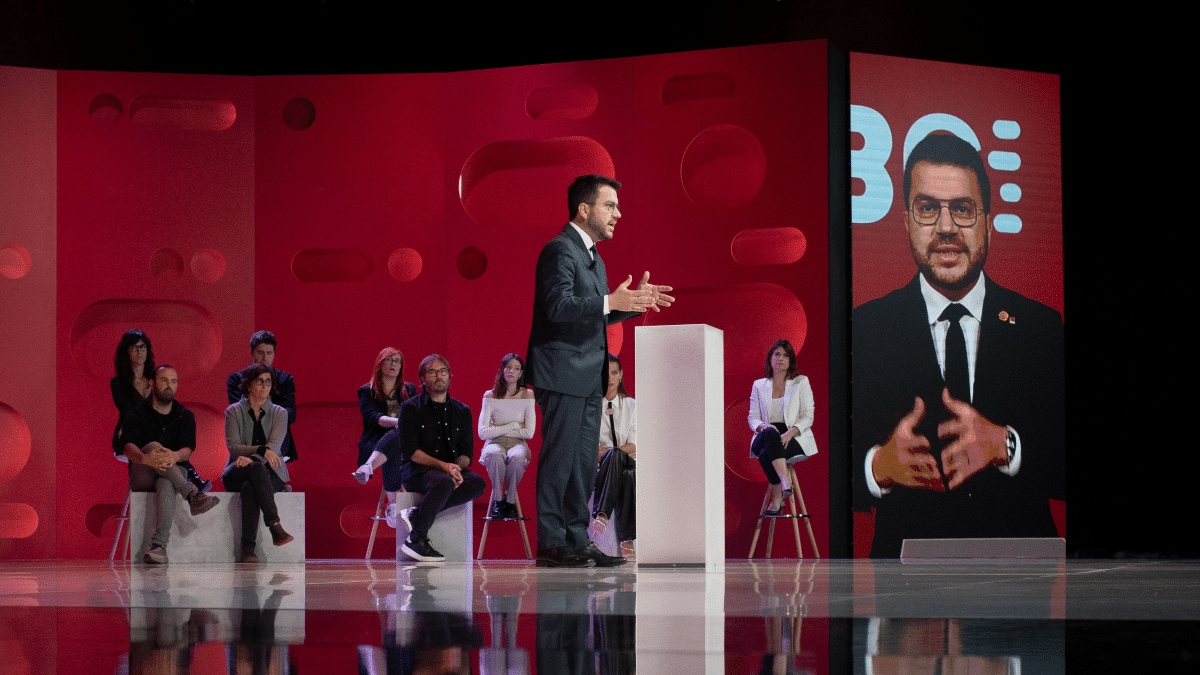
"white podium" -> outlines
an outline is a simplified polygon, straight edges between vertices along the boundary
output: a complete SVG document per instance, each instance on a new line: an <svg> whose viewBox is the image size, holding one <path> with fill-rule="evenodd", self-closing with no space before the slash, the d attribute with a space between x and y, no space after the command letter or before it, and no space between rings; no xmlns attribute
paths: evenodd
<svg viewBox="0 0 1200 675"><path fill-rule="evenodd" d="M723 573L725 557L724 410L723 331L706 325L672 325L635 327L635 346L638 418L637 499L637 558L639 567L668 566L703 566L707 571Z"/></svg>

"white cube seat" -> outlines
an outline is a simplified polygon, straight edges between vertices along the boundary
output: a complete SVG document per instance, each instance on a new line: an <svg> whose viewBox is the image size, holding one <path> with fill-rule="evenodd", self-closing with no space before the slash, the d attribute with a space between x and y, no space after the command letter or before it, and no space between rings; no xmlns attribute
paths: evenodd
<svg viewBox="0 0 1200 675"><path fill-rule="evenodd" d="M240 558L241 522L241 493L211 492L221 501L206 513L192 517L188 503L180 499L175 510L167 552L169 563L235 562ZM274 495L283 528L296 539L280 547L273 546L270 533L260 518L255 553L262 562L305 562L305 495L301 492L281 492ZM131 495L129 517L129 560L139 563L151 544L150 540L157 523L156 493L152 492L135 492Z"/></svg>

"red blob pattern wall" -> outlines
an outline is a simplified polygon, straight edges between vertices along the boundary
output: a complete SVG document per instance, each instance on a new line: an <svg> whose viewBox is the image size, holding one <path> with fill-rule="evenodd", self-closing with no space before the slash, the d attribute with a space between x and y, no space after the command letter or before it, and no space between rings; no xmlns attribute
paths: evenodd
<svg viewBox="0 0 1200 675"><path fill-rule="evenodd" d="M0 362L5 376L0 377L0 558L47 558L55 555L59 509L55 502L56 444L55 365L56 189L56 76L55 72L0 67L0 116L5 128L0 134L0 317Z"/></svg>
<svg viewBox="0 0 1200 675"><path fill-rule="evenodd" d="M402 350L409 382L425 354L444 354L452 367L452 393L476 412L505 352L525 353L531 315L534 262L541 247L567 220L565 186L579 173L605 173L622 180L622 216L612 241L600 244L613 286L649 269L652 281L675 286L678 304L645 323L708 323L725 330L728 554L736 558L747 550L766 481L748 455L747 397L773 339L791 338L817 400L816 437L824 453L828 437L827 278L828 191L826 43L816 42L448 74L246 77L0 70L0 76L31 79L27 91L50 99L28 124L43 127L43 154L49 153L47 214L58 230L0 242L0 283L42 289L17 300L0 293L3 308L41 318L40 340L3 335L5 364L17 361L21 344L35 353L21 383L47 372L48 405L0 383L0 403L24 416L31 436L30 467L0 486L0 505L20 502L12 485L41 481L43 492L25 498L39 523L26 548L0 540L8 557L97 558L106 555L127 479L108 446L116 414L106 390L120 333L137 326L151 335L157 362L177 365L181 400L196 412L200 434L195 462L205 477L216 480L224 464L225 377L249 361L248 337L256 329L270 329L280 338L274 365L295 375L299 412L294 432L300 460L291 468L295 489L307 492L308 558L361 557L380 485L358 486L351 478L361 426L354 390L369 379L374 356L386 345ZM828 468L819 457L801 466L800 479L822 549L828 551ZM610 329L610 345L625 361L627 385L636 397L637 368L631 341L634 320ZM520 557L519 538L492 533L488 557ZM533 512L536 461L519 489L525 512ZM6 87L0 106L19 109L24 103ZM790 537L779 537L775 555L795 555ZM376 544L376 557L390 557L394 538Z"/></svg>

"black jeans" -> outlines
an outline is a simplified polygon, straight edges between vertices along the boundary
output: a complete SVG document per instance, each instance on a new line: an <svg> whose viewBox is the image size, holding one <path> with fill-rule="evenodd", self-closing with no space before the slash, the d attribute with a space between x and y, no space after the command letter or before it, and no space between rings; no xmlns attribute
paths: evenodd
<svg viewBox="0 0 1200 675"><path fill-rule="evenodd" d="M774 459L785 459L804 454L797 439L793 438L786 447L782 445L781 436L789 429L782 423L772 423L775 429L766 429L756 435L753 440L751 450L757 458L769 483L773 485L781 483L780 479L771 463Z"/></svg>
<svg viewBox="0 0 1200 675"><path fill-rule="evenodd" d="M428 532L438 514L443 510L472 501L482 495L486 487L484 479L472 471L463 469L461 473L464 481L456 487L452 478L442 471L431 470L413 474L403 485L407 491L423 495L422 500L410 520L412 527L411 538L415 542L428 537Z"/></svg>
<svg viewBox="0 0 1200 675"><path fill-rule="evenodd" d="M244 547L253 548L256 544L259 514L261 511L263 523L269 526L279 521L279 516L274 497L274 493L283 491L285 485L278 475L262 462L254 462L245 467L232 466L221 479L227 492L240 492L242 504L242 530L241 541Z"/></svg>

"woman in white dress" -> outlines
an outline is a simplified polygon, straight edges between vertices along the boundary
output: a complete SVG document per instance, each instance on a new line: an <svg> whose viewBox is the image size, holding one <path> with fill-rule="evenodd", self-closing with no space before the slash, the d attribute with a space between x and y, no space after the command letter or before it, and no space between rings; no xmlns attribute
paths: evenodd
<svg viewBox="0 0 1200 675"><path fill-rule="evenodd" d="M524 363L520 356L510 352L503 357L492 389L485 392L478 424L478 435L485 443L479 460L486 468L492 484L492 495L488 518L496 520L517 518L515 503L518 485L531 459L528 440L532 438L536 427L534 393L524 385Z"/></svg>
<svg viewBox="0 0 1200 675"><path fill-rule="evenodd" d="M808 378L798 373L794 349L788 340L775 340L768 352L764 368L764 377L753 384L748 422L753 433L751 451L758 459L771 486L771 501L764 515L778 515L784 500L792 494L792 486L788 483L787 460L798 455L811 456L818 451L811 429L814 419L814 399Z"/></svg>

